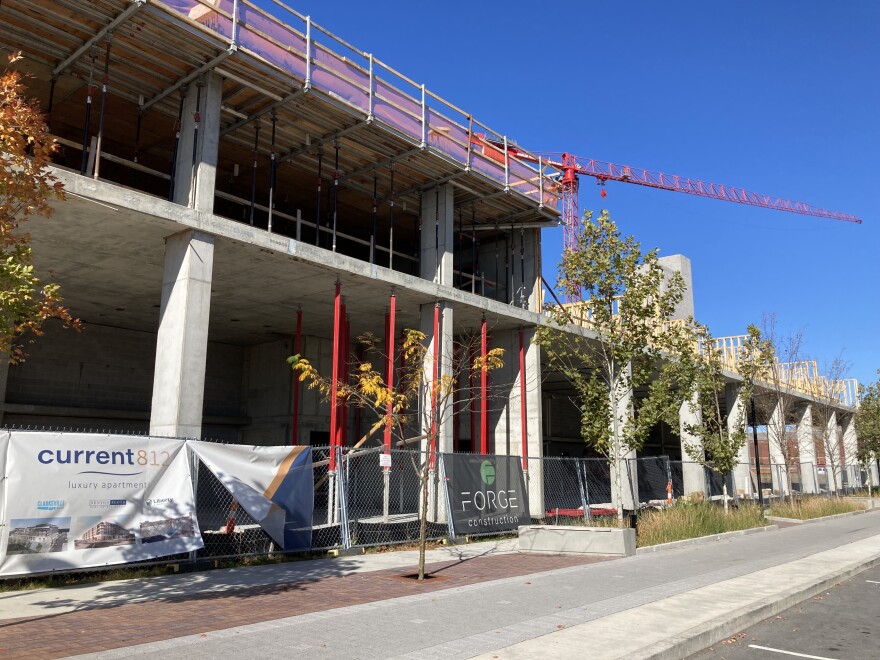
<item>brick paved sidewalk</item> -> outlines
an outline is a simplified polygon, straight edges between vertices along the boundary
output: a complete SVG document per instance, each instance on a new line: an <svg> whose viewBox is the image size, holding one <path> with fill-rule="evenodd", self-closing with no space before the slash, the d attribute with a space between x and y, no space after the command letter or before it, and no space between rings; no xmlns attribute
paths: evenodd
<svg viewBox="0 0 880 660"><path fill-rule="evenodd" d="M239 589L195 596L166 595L150 602L105 607L85 607L75 611L28 618L8 619L0 622L0 658L56 658L163 640L330 609L434 591L502 578L531 574L611 559L594 557L507 554L428 564L430 578L422 583L402 576L415 572L415 566Z"/></svg>

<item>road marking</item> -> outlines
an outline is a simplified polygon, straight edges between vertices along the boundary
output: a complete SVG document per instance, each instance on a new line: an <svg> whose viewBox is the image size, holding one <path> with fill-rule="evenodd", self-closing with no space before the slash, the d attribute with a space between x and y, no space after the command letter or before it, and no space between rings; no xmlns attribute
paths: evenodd
<svg viewBox="0 0 880 660"><path fill-rule="evenodd" d="M818 656L789 651L756 645L750 644L748 648L751 648L773 652L797 657L815 660L835 660L835 659L822 656Z"/></svg>
<svg viewBox="0 0 880 660"><path fill-rule="evenodd" d="M866 580L867 583L878 584L880 584L880 581Z"/></svg>

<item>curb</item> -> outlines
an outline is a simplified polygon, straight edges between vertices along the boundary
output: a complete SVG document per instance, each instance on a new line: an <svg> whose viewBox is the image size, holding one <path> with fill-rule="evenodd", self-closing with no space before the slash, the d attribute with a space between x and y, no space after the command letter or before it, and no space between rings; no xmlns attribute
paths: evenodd
<svg viewBox="0 0 880 660"><path fill-rule="evenodd" d="M703 544L717 542L730 538L749 535L764 532L776 531L780 528L776 525L766 526L728 532L707 536L694 538L637 548L636 555L646 554Z"/></svg>
<svg viewBox="0 0 880 660"><path fill-rule="evenodd" d="M777 594L756 605L752 605L733 613L723 621L710 623L663 642L664 648L657 650L656 646L648 652L633 654L629 657L647 660L679 660L699 652L725 638L730 637L834 586L842 580L850 578L866 570L880 565L880 556L876 556L859 564L842 569L824 577L809 585Z"/></svg>
<svg viewBox="0 0 880 660"><path fill-rule="evenodd" d="M800 525L801 524L807 524L831 520L841 518L864 514L868 513L868 509L861 510L821 517L808 519L804 519L786 518L774 516L764 516L769 520L776 522L781 522Z"/></svg>

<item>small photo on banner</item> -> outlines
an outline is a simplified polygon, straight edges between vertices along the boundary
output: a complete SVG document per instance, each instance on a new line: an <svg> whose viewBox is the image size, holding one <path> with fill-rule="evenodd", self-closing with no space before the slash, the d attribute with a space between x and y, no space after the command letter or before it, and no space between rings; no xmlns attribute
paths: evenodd
<svg viewBox="0 0 880 660"><path fill-rule="evenodd" d="M189 441L190 448L231 494L235 500L284 551L310 550L311 544L314 497L312 454L311 447L305 446L283 447L268 447L244 445L227 445L195 441Z"/></svg>

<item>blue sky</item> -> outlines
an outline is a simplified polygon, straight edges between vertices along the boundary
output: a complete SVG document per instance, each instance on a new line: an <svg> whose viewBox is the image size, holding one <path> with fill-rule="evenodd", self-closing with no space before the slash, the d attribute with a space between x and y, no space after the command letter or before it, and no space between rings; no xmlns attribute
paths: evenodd
<svg viewBox="0 0 880 660"><path fill-rule="evenodd" d="M367 51L535 153L563 152L725 184L858 215L862 226L610 182L603 201L593 179L581 179L580 209L608 208L624 234L635 234L645 248L658 247L662 255L684 254L692 260L696 314L718 336L741 334L766 313L775 313L779 330L804 332L807 354L822 363L841 352L852 364L851 375L863 382L876 380L880 361L877 332L880 321L880 182L880 132L877 127L880 99L875 70L880 62L880 3L870 0L833 3L808 0L715 2L574 2L549 4L517 1L365 2L302 0L290 5L356 47ZM545 275L552 282L561 248L561 230L543 232Z"/></svg>

